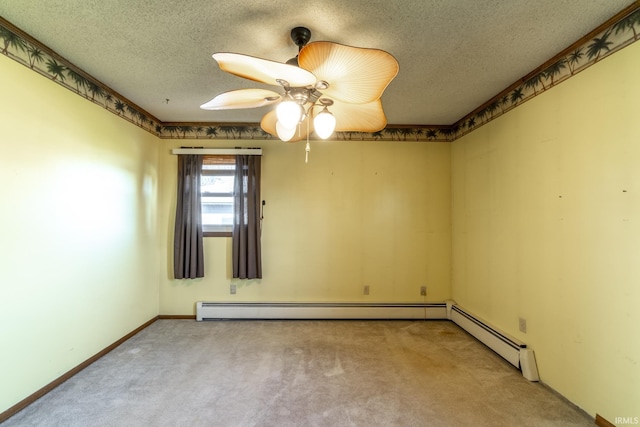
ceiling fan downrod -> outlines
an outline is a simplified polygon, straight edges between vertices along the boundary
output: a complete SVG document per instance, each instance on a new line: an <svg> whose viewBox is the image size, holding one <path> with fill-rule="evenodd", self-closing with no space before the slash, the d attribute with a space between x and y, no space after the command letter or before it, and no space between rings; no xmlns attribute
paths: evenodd
<svg viewBox="0 0 640 427"><path fill-rule="evenodd" d="M300 52L304 46L308 43L311 37L311 32L308 28L304 27L296 27L292 29L290 34L291 38L298 48L298 52ZM290 65L299 66L298 61L298 54L296 56L288 60L286 63Z"/></svg>

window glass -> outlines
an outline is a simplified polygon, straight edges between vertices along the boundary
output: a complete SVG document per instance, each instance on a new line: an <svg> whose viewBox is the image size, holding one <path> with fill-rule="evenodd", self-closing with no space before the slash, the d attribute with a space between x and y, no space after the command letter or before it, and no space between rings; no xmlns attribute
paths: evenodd
<svg viewBox="0 0 640 427"><path fill-rule="evenodd" d="M218 235L221 233L230 235L232 230L234 209L233 202L235 163L233 156L204 156L201 180L202 212L203 232L207 235Z"/></svg>

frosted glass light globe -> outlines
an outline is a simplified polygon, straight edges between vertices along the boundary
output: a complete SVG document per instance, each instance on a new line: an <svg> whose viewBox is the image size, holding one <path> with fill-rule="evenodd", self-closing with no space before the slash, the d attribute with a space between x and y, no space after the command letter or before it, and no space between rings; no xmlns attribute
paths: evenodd
<svg viewBox="0 0 640 427"><path fill-rule="evenodd" d="M294 101L283 101L277 106L276 111L277 119L284 127L289 128L295 128L302 116L302 109L300 105Z"/></svg>
<svg viewBox="0 0 640 427"><path fill-rule="evenodd" d="M336 124L336 119L326 108L318 114L314 119L314 126L316 134L322 139L327 139L333 132L335 128Z"/></svg>
<svg viewBox="0 0 640 427"><path fill-rule="evenodd" d="M290 128L285 127L280 121L276 121L276 131L279 138L283 141L289 141L295 134L296 128L295 124L294 127Z"/></svg>

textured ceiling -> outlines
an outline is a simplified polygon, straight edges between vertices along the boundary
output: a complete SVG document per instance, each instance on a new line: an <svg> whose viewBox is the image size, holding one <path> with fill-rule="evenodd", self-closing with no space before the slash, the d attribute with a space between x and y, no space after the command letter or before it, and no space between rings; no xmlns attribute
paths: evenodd
<svg viewBox="0 0 640 427"><path fill-rule="evenodd" d="M210 54L220 51L236 52L283 62L296 55L297 48L288 36L292 27L305 26L312 30L312 41L326 40L354 46L384 49L395 56L401 71L382 96L383 105L389 124L450 125L544 63L626 7L639 2L626 0L322 0L311 2L296 0L46 0L1 0L0 16L41 42L69 61L164 122L240 122L257 123L267 110L203 111L198 106L222 92L238 88L267 87L220 71Z"/></svg>

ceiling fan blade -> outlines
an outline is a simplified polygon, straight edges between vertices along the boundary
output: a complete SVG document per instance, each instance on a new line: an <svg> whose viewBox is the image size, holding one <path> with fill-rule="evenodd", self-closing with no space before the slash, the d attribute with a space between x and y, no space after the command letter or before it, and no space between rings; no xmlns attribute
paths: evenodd
<svg viewBox="0 0 640 427"><path fill-rule="evenodd" d="M312 133L314 130L313 121L307 116L298 126L294 135L288 142L296 142L301 140L306 139L308 133ZM260 123L262 129L266 132L272 135L278 139L278 135L276 129L277 118L275 110L273 110L264 115Z"/></svg>
<svg viewBox="0 0 640 427"><path fill-rule="evenodd" d="M392 55L382 50L347 46L336 43L320 41L307 44L299 53L298 60L300 67L310 71L320 81L327 81L330 86L322 91L324 95L330 98L352 103L367 103L378 99L399 71L399 64Z"/></svg>
<svg viewBox="0 0 640 427"><path fill-rule="evenodd" d="M247 108L255 108L273 104L281 100L281 95L273 91L262 89L240 89L221 93L208 102L199 107L206 110L244 109Z"/></svg>
<svg viewBox="0 0 640 427"><path fill-rule="evenodd" d="M354 132L367 132L372 133L384 129L387 124L387 120L382 107L381 101L377 99L371 102L362 104L354 104L342 102L336 100L329 108L329 109L336 119L336 126L335 131Z"/></svg>
<svg viewBox="0 0 640 427"><path fill-rule="evenodd" d="M221 69L227 72L247 79L272 85L280 85L279 79L287 81L291 87L304 87L315 84L316 78L312 73L304 69L291 65L236 53L224 53L213 53L213 58L217 61Z"/></svg>

